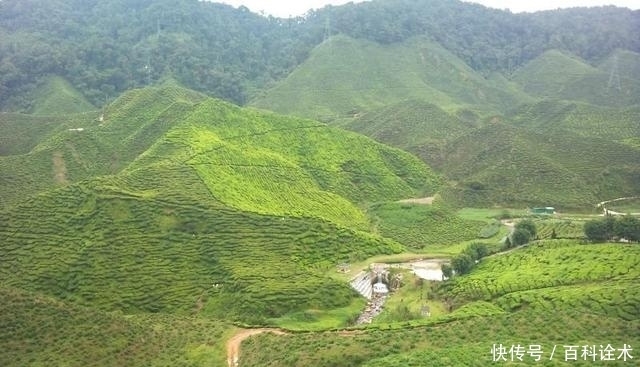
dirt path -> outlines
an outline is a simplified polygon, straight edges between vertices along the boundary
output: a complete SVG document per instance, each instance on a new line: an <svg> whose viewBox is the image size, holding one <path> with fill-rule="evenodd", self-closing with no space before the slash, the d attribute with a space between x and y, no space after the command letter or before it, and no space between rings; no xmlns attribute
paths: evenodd
<svg viewBox="0 0 640 367"><path fill-rule="evenodd" d="M66 185L68 182L66 176L67 171L65 162L61 151L55 151L52 156L53 168L54 177L54 181L58 184Z"/></svg>
<svg viewBox="0 0 640 367"><path fill-rule="evenodd" d="M226 345L227 349L227 358L229 367L235 367L239 366L239 362L240 348L242 341L252 336L264 333L272 333L276 335L287 335L288 333L282 330L275 328L257 328L255 329L241 329L232 337L228 340ZM342 330L340 331L331 331L327 332L340 336L349 337L364 333L360 330ZM320 331L317 333L328 333Z"/></svg>
<svg viewBox="0 0 640 367"><path fill-rule="evenodd" d="M427 197L423 198L417 198L400 200L397 202L402 203L411 203L416 204L431 205L433 202L435 197Z"/></svg>
<svg viewBox="0 0 640 367"><path fill-rule="evenodd" d="M229 367L234 367L238 366L240 347L241 343L246 339L254 335L257 335L263 333L272 333L278 335L285 335L286 333L281 330L273 328L261 328L257 329L243 329L241 330L228 340L226 345L227 349L227 358Z"/></svg>
<svg viewBox="0 0 640 367"><path fill-rule="evenodd" d="M614 211L608 209L603 205L610 203L625 200L636 199L640 199L640 196L632 196L630 197L624 197L605 201L599 202L596 206L603 209L603 214L601 214L601 216L610 215L614 215L618 216L626 214L627 213L622 213ZM632 215L636 216L640 215L640 213L629 213Z"/></svg>

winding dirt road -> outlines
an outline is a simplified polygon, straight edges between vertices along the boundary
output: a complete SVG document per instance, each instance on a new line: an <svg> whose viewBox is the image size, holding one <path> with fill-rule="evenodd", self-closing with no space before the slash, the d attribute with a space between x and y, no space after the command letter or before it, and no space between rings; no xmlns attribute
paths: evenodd
<svg viewBox="0 0 640 367"><path fill-rule="evenodd" d="M416 198L400 200L397 202L402 203L410 203L414 204L431 205L436 197L425 197L423 198Z"/></svg>
<svg viewBox="0 0 640 367"><path fill-rule="evenodd" d="M265 333L272 333L278 335L285 335L286 333L281 330L273 328L261 328L257 329L242 329L231 338L228 340L226 345L227 349L227 358L229 367L234 367L238 366L240 347L242 341L254 335Z"/></svg>
<svg viewBox="0 0 640 367"><path fill-rule="evenodd" d="M276 335L288 335L288 333L280 329L274 328L257 328L255 329L241 329L232 337L227 342L227 358L229 367L235 367L239 366L239 362L240 348L242 341L252 336L264 333L272 333ZM338 336L349 337L361 334L364 332L360 330L341 330L339 331L320 331L317 333L331 333Z"/></svg>

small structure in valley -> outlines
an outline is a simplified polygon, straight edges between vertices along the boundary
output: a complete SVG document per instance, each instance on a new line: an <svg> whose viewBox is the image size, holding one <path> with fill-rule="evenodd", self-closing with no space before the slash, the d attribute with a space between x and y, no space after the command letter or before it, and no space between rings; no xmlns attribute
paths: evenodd
<svg viewBox="0 0 640 367"><path fill-rule="evenodd" d="M533 208L530 210L532 214L540 214L551 215L555 214L555 208L553 207L548 206L546 207L537 207Z"/></svg>
<svg viewBox="0 0 640 367"><path fill-rule="evenodd" d="M388 275L388 271L382 266L378 265L373 267L373 271L376 275L376 282L373 286L373 294L379 294L383 295L389 293L388 285L384 283L383 280L387 281Z"/></svg>

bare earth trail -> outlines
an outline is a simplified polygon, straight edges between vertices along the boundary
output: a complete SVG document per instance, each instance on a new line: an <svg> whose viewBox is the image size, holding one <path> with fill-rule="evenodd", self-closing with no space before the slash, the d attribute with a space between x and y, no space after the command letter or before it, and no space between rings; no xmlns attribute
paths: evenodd
<svg viewBox="0 0 640 367"><path fill-rule="evenodd" d="M626 213L622 213L614 211L607 209L604 205L609 203L626 200L635 199L640 199L640 196L633 196L629 197L624 197L605 201L599 202L596 206L603 209L603 213L602 216L609 215L623 215ZM639 216L640 214L640 213L628 213L635 216Z"/></svg>
<svg viewBox="0 0 640 367"><path fill-rule="evenodd" d="M287 331L275 328L257 328L255 329L241 329L233 336L228 340L226 345L227 349L227 359L229 367L234 367L239 366L240 345L246 339L252 336L264 333L271 333L277 335L288 335ZM361 331L355 330L345 330L341 331L335 331L329 332L342 336L352 336L361 333Z"/></svg>
<svg viewBox="0 0 640 367"><path fill-rule="evenodd" d="M408 203L417 204L430 205L432 204L435 198L436 197L425 197L423 198L417 198L400 200L397 202L402 203Z"/></svg>
<svg viewBox="0 0 640 367"><path fill-rule="evenodd" d="M240 350L240 346L243 341L251 336L263 333L272 333L278 335L285 335L286 333L280 329L270 328L260 328L256 329L243 329L241 330L228 340L226 345L227 349L227 358L229 367L233 367L238 366L239 354Z"/></svg>

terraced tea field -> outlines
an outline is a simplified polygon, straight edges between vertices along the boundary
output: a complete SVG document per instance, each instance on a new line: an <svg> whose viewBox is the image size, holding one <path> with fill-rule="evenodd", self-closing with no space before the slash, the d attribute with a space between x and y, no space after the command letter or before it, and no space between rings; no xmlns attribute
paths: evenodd
<svg viewBox="0 0 640 367"><path fill-rule="evenodd" d="M0 289L0 329L0 345L4 346L0 357L0 366L44 365L105 366L139 365L162 366L224 365L226 358L223 351L224 340L233 327L225 321L192 317L180 317L164 314L152 314L124 315L120 312L109 313L79 306L37 293L23 291L3 285Z"/></svg>
<svg viewBox="0 0 640 367"><path fill-rule="evenodd" d="M486 225L484 222L464 219L455 214L451 209L437 203L430 205L398 203L375 204L370 210L374 222L379 222L377 228L382 235L395 240L415 250L426 252L432 251L437 246L454 244L473 239L479 238L481 232Z"/></svg>
<svg viewBox="0 0 640 367"><path fill-rule="evenodd" d="M212 209L180 196L173 197L182 203L161 201L103 188L99 192L86 187L74 185L18 206L15 211L2 213L3 259L0 272L7 285L43 293L104 310L119 309L128 312L154 312L187 313L204 306L203 312L222 317L257 321L256 317L274 317L306 308L334 308L348 305L356 294L344 283L333 280L324 275L327 269L345 261L355 261L378 254L398 252L401 248L398 244L318 220L253 214L229 209Z"/></svg>
<svg viewBox="0 0 640 367"><path fill-rule="evenodd" d="M341 337L316 334L289 336L262 335L248 340L243 346L245 353L241 359L242 366L424 366L448 366L452 365L485 366L495 362L491 351L494 344L519 345L527 348L531 345L542 345L544 366L565 366L564 351L565 345L604 345L610 344L616 351L615 360L626 343L631 346L640 345L640 285L637 281L640 257L640 247L617 244L583 245L571 240L538 241L523 249L483 259L476 269L467 275L458 277L440 289L442 299L453 297L456 309L449 314L392 324L377 324L354 335ZM569 365L593 366L594 360L579 359ZM624 366L634 361L618 359L607 363L611 365ZM527 355L523 361L525 365L537 363ZM555 345L558 349L554 358L550 355ZM508 365L511 357L507 354L504 364Z"/></svg>
<svg viewBox="0 0 640 367"><path fill-rule="evenodd" d="M565 238L584 238L584 225L585 221L566 219L550 219L546 220L536 221L537 230L537 234L540 239Z"/></svg>

